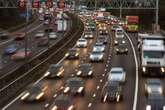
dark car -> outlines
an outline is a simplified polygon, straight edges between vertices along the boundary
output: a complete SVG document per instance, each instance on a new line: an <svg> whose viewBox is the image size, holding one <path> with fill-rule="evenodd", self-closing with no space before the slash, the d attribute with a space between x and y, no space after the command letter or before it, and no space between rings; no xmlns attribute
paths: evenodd
<svg viewBox="0 0 165 110"><path fill-rule="evenodd" d="M92 64L86 63L82 63L84 64L80 64L78 69L77 72L77 76L86 77L92 77L93 75L93 69L91 65Z"/></svg>
<svg viewBox="0 0 165 110"><path fill-rule="evenodd" d="M106 103L104 102L109 102L114 101L119 102L122 98L122 87L119 82L115 81L108 81L110 82L106 83L103 89L102 93L101 102Z"/></svg>
<svg viewBox="0 0 165 110"><path fill-rule="evenodd" d="M164 99L164 97L162 95L158 94L150 94L148 97L147 101L146 110L165 110Z"/></svg>
<svg viewBox="0 0 165 110"><path fill-rule="evenodd" d="M49 78L60 78L64 77L64 69L63 65L59 64L51 64L49 67L49 68L45 74L46 77Z"/></svg>
<svg viewBox="0 0 165 110"><path fill-rule="evenodd" d="M63 94L61 94L55 98L52 104L51 103L48 107L47 106L48 110L76 110L76 106L75 105L71 98L71 97L68 96Z"/></svg>
<svg viewBox="0 0 165 110"><path fill-rule="evenodd" d="M27 88L27 91L26 89L22 96L20 100L28 102L41 101L43 101L45 99L47 90L49 88L47 86L41 83L37 83L39 84L31 85Z"/></svg>
<svg viewBox="0 0 165 110"><path fill-rule="evenodd" d="M104 42L102 43L107 44L108 40L107 36L99 36L97 40L97 42Z"/></svg>
<svg viewBox="0 0 165 110"><path fill-rule="evenodd" d="M10 55L15 53L18 49L16 45L14 44L7 46L4 50L4 54L6 55Z"/></svg>
<svg viewBox="0 0 165 110"><path fill-rule="evenodd" d="M66 82L65 84L64 91L65 94L69 93L73 95L78 95L76 94L84 95L85 93L85 89L84 91L85 87L84 84L85 86L85 84L82 78L74 77L73 78L69 78Z"/></svg>
<svg viewBox="0 0 165 110"><path fill-rule="evenodd" d="M37 46L42 47L43 46L47 46L49 41L47 40L50 40L46 37L41 37L43 38L39 38L37 44Z"/></svg>
<svg viewBox="0 0 165 110"><path fill-rule="evenodd" d="M74 48L70 48L66 54L65 55L67 59L78 59L79 57L79 53L78 49Z"/></svg>
<svg viewBox="0 0 165 110"><path fill-rule="evenodd" d="M46 30L45 28L45 33L48 33L53 32L53 28L47 28Z"/></svg>
<svg viewBox="0 0 165 110"><path fill-rule="evenodd" d="M128 54L128 49L126 45L125 44L121 44L117 46L116 45L115 52L116 50L116 54Z"/></svg>

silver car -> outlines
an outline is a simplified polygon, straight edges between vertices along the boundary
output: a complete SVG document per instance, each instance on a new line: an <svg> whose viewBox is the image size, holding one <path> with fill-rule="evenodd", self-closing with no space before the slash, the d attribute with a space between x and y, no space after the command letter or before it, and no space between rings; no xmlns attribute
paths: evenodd
<svg viewBox="0 0 165 110"><path fill-rule="evenodd" d="M52 39L56 39L57 37L57 36L56 32L50 32L49 34L49 38Z"/></svg>
<svg viewBox="0 0 165 110"><path fill-rule="evenodd" d="M90 55L90 61L95 61L93 62L99 61L103 61L104 59L103 60L104 54L103 52L97 52L93 51Z"/></svg>
<svg viewBox="0 0 165 110"><path fill-rule="evenodd" d="M87 47L87 40L83 38L81 38L77 41L76 46L78 47L82 47L83 48Z"/></svg>
<svg viewBox="0 0 165 110"><path fill-rule="evenodd" d="M163 95L163 87L161 82L160 79L147 79L147 81L145 83L145 92L147 96L151 94L158 94Z"/></svg>
<svg viewBox="0 0 165 110"><path fill-rule="evenodd" d="M97 42L94 46L92 51L95 52L104 52L105 50L105 45L101 42Z"/></svg>
<svg viewBox="0 0 165 110"><path fill-rule="evenodd" d="M119 81L121 83L125 83L126 81L126 73L122 67L114 67L112 68L111 68L110 72L108 74L108 81Z"/></svg>

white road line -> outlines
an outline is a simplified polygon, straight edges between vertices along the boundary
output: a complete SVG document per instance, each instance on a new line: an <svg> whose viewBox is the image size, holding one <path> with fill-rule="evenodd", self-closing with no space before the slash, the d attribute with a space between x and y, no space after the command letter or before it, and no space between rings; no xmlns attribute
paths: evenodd
<svg viewBox="0 0 165 110"><path fill-rule="evenodd" d="M97 86L97 91L100 87L101 86Z"/></svg>
<svg viewBox="0 0 165 110"><path fill-rule="evenodd" d="M138 63L136 54L134 46L131 39L130 39L129 35L125 32L126 37L127 37L131 44L132 49L133 51L134 57L136 68L136 77L135 90L134 97L133 110L136 110L137 106L137 102L138 90L138 85L139 81L138 74Z"/></svg>
<svg viewBox="0 0 165 110"><path fill-rule="evenodd" d="M92 105L92 103L90 103L89 102L88 107L91 107Z"/></svg>
<svg viewBox="0 0 165 110"><path fill-rule="evenodd" d="M97 97L96 96L95 92L92 97L95 98L93 97Z"/></svg>
<svg viewBox="0 0 165 110"><path fill-rule="evenodd" d="M101 83L104 81L101 79L100 82Z"/></svg>
<svg viewBox="0 0 165 110"><path fill-rule="evenodd" d="M2 110L5 110L17 100L22 96L24 92L23 92L13 100L8 104L4 107L3 106Z"/></svg>

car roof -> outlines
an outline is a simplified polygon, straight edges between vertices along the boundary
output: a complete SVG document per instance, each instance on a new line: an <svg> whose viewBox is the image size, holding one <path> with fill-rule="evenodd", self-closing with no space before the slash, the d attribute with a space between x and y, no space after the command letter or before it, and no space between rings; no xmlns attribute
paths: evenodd
<svg viewBox="0 0 165 110"><path fill-rule="evenodd" d="M123 68L121 67L113 67L112 66L111 71L123 71Z"/></svg>
<svg viewBox="0 0 165 110"><path fill-rule="evenodd" d="M161 83L160 79L147 79L146 83L147 82L149 84L153 83L152 84L154 83L159 84L161 84Z"/></svg>

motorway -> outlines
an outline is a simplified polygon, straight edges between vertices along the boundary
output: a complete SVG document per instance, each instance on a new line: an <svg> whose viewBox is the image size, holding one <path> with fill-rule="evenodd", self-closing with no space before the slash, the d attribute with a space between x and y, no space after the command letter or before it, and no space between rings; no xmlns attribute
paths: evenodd
<svg viewBox="0 0 165 110"><path fill-rule="evenodd" d="M0 43L0 56L1 54L0 61L1 61L0 64L0 77L3 77L7 74L4 74L14 70L26 62L22 61L13 61L11 60L9 55L5 55L3 54L4 50L4 48L8 46L9 45L14 44L18 45L19 48L24 48L25 46L25 40L23 40L17 41L11 38L10 40ZM37 32L40 31L44 31L47 27L48 29L48 26L44 26L42 22L34 22L36 23L32 24L26 28L21 29L19 32L27 32L28 41L27 42L28 48L32 50L32 55L33 53L32 57L34 57L48 48L48 46L42 47L44 46L40 47L37 46L37 42L38 42L35 37L34 37ZM63 35L65 34L63 33L57 33L57 39L53 40L50 40L49 45L50 46L56 43L60 40L61 40ZM52 23L50 26L51 27L53 27L53 31L56 32L57 30L57 26ZM68 31L70 27L70 19L68 22ZM13 32L12 34L14 34ZM12 37L14 37L13 35Z"/></svg>
<svg viewBox="0 0 165 110"><path fill-rule="evenodd" d="M73 99L77 105L77 109L75 110L133 110L134 96L135 91L136 71L136 67L135 60L132 48L129 40L125 37L127 44L128 52L129 50L128 55L117 55L115 54L114 45L114 32L111 32L110 27L108 27L109 32L108 39L108 43L106 47L104 58L104 62L96 63L91 63L94 69L94 77L90 79L84 79L86 83L85 84L85 96L83 97L73 97ZM62 59L59 63L63 64L65 69L65 75L63 79L54 80L56 79L54 79L50 80L45 78L40 81L47 85L48 85L49 88L46 99L44 102L38 103L24 103L20 101L21 94L14 99L13 101L3 108L3 110L23 110L27 109L36 110L45 110L44 106L53 100L53 96L58 93L61 87L68 78L74 76L75 72L75 70L81 62L89 62L89 52L90 54L92 48L95 43L98 36L98 31L94 32L94 36L95 36L93 40L88 40L88 47L84 49L80 49L80 56L79 60L68 60ZM119 66L124 68L126 72L127 76L126 81L127 79L125 86L124 84L124 89L123 93L124 93L123 101L122 101L118 103L101 103L101 92L103 87L107 80L107 73L110 69L110 68L115 66Z"/></svg>

